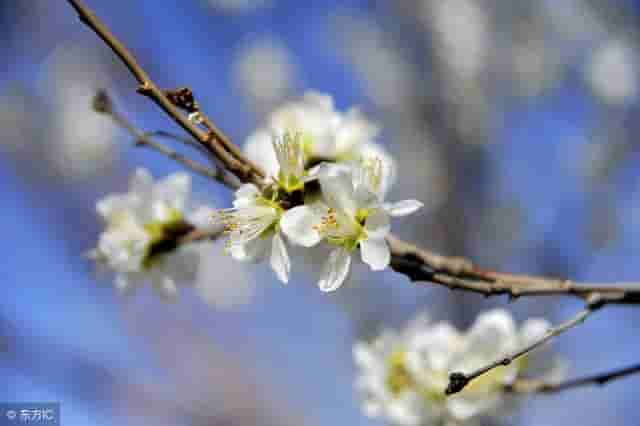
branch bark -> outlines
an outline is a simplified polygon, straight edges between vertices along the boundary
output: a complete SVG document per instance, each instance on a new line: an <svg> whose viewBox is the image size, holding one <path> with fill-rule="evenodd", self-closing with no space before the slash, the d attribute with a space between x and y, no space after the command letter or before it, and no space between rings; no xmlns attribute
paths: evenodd
<svg viewBox="0 0 640 426"><path fill-rule="evenodd" d="M441 285L453 290L463 290L488 296L505 295L514 299L523 296L570 296L586 300L597 294L602 304L640 304L640 283L612 284L578 284L573 281L524 275L509 274L483 270L464 258L443 256L418 247L392 235L387 238L392 253L391 268L397 272L405 275L413 282L429 282Z"/></svg>
<svg viewBox="0 0 640 426"><path fill-rule="evenodd" d="M67 0L76 11L81 21L91 29L108 45L127 67L139 84L137 91L154 102L174 121L210 152L230 171L242 182L253 182L261 187L265 174L261 169L253 165L243 158L237 158L235 154L225 149L228 139L221 131L214 126L208 127L206 132L195 123L189 120L167 96L165 92L158 87L140 65L131 53L81 0Z"/></svg>

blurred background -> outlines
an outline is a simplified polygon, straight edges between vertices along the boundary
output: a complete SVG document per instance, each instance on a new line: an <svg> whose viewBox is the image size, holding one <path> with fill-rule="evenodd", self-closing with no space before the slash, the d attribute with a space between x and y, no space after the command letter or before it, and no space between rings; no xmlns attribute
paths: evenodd
<svg viewBox="0 0 640 426"><path fill-rule="evenodd" d="M640 280L640 219L638 119L640 84L640 2L628 0L407 0L399 1L192 0L86 1L130 48L161 87L191 86L204 111L240 144L275 106L312 88L332 94L340 110L357 105L385 128L381 139L403 170L390 199L423 199L427 208L394 228L399 235L444 254L468 256L484 267L592 281ZM352 343L375 335L384 327L399 327L421 310L466 329L480 310L503 305L520 319L543 315L556 322L572 315L580 306L577 301L552 298L513 302L456 293L432 285L415 285L391 271L373 274L358 264L347 286L330 296L317 291L314 277L297 271L287 288L276 282L268 268L235 264L217 247L202 279L205 294L187 288L176 303L164 303L148 288L127 297L117 296L108 277L98 277L82 254L94 246L101 227L94 210L95 201L109 192L125 192L129 175L138 166L148 167L157 178L181 169L168 159L133 146L130 137L89 106L96 88L108 87L120 108L143 129L178 131L153 104L134 93L134 80L106 47L76 17L64 0L5 0L0 3L0 128L0 188L4 210L0 230L6 241L0 247L0 357L0 401L61 401L63 425L378 425L362 415L353 387ZM505 419L504 425L639 425L637 376L598 388L586 388L528 400L519 415ZM611 306L555 342L555 349L570 362L570 377L631 364L640 356L640 311ZM194 175L197 198L219 207L230 203L229 191Z"/></svg>

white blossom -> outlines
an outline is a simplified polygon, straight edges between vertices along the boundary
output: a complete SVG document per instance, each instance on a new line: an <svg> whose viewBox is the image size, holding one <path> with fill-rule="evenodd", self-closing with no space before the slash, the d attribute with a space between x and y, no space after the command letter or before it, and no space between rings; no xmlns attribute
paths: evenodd
<svg viewBox="0 0 640 426"><path fill-rule="evenodd" d="M518 328L509 313L500 308L480 314L468 332L462 332L446 322L433 323L424 315L411 323L401 332L385 331L371 343L359 342L354 346L354 359L359 371L356 386L363 399L363 411L367 416L384 418L394 424L405 426L473 423L483 416L496 416L509 411L516 401L515 396L503 392L503 385L508 384L515 379L536 369L545 374L547 379L559 380L562 371L554 367L547 353L538 351L521 358L507 366L501 366L469 383L461 393L446 397L444 392L447 386L449 373L455 371L468 372L493 362L541 337L550 326L547 321L540 319L529 319Z"/></svg>
<svg viewBox="0 0 640 426"><path fill-rule="evenodd" d="M245 152L250 159L261 166L271 176L277 176L280 166L272 145L273 138L283 138L285 134L301 135L307 168L322 162L349 162L364 157L375 156L385 163L384 189L389 188L395 179L395 163L380 145L373 142L379 132L378 126L371 122L357 109L353 108L344 113L335 110L332 97L317 92L309 91L300 99L283 105L270 115L266 126L259 129L249 136L245 145Z"/></svg>
<svg viewBox="0 0 640 426"><path fill-rule="evenodd" d="M92 110L91 103L98 87L109 86L109 79L102 60L90 50L74 44L64 44L56 48L49 56L46 62L47 70L41 82L41 91L51 112L51 128L47 136L47 148L44 154L47 161L62 177L74 179L84 179L98 175L110 167L115 159L118 130L117 125L108 117ZM77 57L86 57L88 66L77 67Z"/></svg>
<svg viewBox="0 0 640 426"><path fill-rule="evenodd" d="M266 112L285 99L295 85L297 78L297 71L292 53L279 39L268 37L263 37L252 40L240 47L233 64L233 74L237 86L245 97L248 104L258 112Z"/></svg>
<svg viewBox="0 0 640 426"><path fill-rule="evenodd" d="M286 246L280 232L279 222L284 212L282 208L276 200L265 198L254 184L245 184L237 190L233 208L218 211L220 220L225 224L225 232L228 236L227 248L234 258L241 261L261 261L269 255L271 267L282 282L288 282L291 265Z"/></svg>
<svg viewBox="0 0 640 426"><path fill-rule="evenodd" d="M110 195L98 201L96 207L97 212L105 224L105 229L100 236L97 247L89 252L89 257L93 259L101 266L115 273L115 287L121 291L129 291L149 280L162 296L171 297L177 295L177 285L181 283L190 283L194 280L203 246L199 244L192 244L176 247L171 246L177 236L186 232L193 226L205 226L202 219L208 210L205 206L194 210L189 204L190 177L183 173L175 173L160 181L155 183L148 171L139 168L133 176L127 193Z"/></svg>
<svg viewBox="0 0 640 426"><path fill-rule="evenodd" d="M390 231L389 216L403 216L413 213L423 205L419 201L407 200L398 203L384 204L381 191L382 177L382 163L378 160L362 160L361 164L351 169L333 166L326 166L319 176L323 200L310 204L294 207L281 219L281 228L291 241L302 246L311 247L323 240L334 247L324 265L318 284L322 291L333 291L340 287L346 278L350 268L351 254L356 248L360 249L362 260L375 271L384 269L390 264L390 251L385 238Z"/></svg>
<svg viewBox="0 0 640 426"><path fill-rule="evenodd" d="M638 69L638 60L637 55L632 46L623 40L611 40L598 47L592 55L586 67L586 79L595 95L599 96L605 102L615 105L624 104L631 101L637 96L639 89L639 82L637 77Z"/></svg>

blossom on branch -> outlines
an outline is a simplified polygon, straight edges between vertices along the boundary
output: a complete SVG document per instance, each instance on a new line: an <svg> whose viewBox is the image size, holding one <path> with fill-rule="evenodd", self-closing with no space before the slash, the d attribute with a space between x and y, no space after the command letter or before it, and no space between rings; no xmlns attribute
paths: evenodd
<svg viewBox="0 0 640 426"><path fill-rule="evenodd" d="M189 203L191 181L189 175L182 173L175 173L160 181L154 183L150 173L143 169L137 169L131 180L128 193L110 195L98 201L96 207L97 212L105 224L105 229L100 236L97 247L89 252L89 257L95 260L98 265L115 273L115 287L121 291L129 291L149 280L162 296L171 297L176 296L178 283L192 283L196 276L202 248L201 244L179 244L179 239L198 227L208 226L209 209L205 207L192 208Z"/></svg>
<svg viewBox="0 0 640 426"><path fill-rule="evenodd" d="M328 166L319 174L322 200L314 204L299 206L288 211L281 224L284 233L295 243L308 247L315 245L324 240L333 248L323 267L318 285L322 291L333 291L340 287L348 275L351 261L351 254L356 248L360 248L362 259L375 271L384 269L390 264L390 251L385 239L390 230L389 216L403 216L413 213L423 205L415 200L409 200L394 204L384 204L380 190L382 171L382 162L363 160L361 164L351 169Z"/></svg>
<svg viewBox="0 0 640 426"><path fill-rule="evenodd" d="M382 188L386 191L395 181L395 162L382 147L374 142L379 133L379 127L370 121L357 109L353 108L344 113L335 110L331 96L308 90L301 99L283 105L275 110L268 118L267 125L257 130L246 140L245 151L248 158L261 166L271 176L277 176L280 168L279 162L272 143L273 138L283 138L287 133L300 136L305 156L305 165L308 169L320 163L346 163L358 160L363 157L375 157L384 163L384 172Z"/></svg>
<svg viewBox="0 0 640 426"><path fill-rule="evenodd" d="M446 322L433 323L425 316L420 316L400 332L385 331L371 343L359 342L354 346L354 359L359 371L356 386L363 399L363 411L367 416L383 418L394 424L405 426L474 423L483 416L497 416L514 408L517 396L504 392L504 386L534 370L546 375L548 379L557 380L563 372L548 354L535 352L519 359L507 366L501 366L469 383L461 393L446 397L445 390L449 381L449 373L453 371L471 371L495 361L541 337L551 327L547 321L540 319L529 319L518 328L510 314L501 308L482 313L467 332L461 332Z"/></svg>
<svg viewBox="0 0 640 426"><path fill-rule="evenodd" d="M217 212L218 219L225 225L225 234L229 237L226 247L234 258L241 261L258 262L270 256L270 265L282 283L288 282L291 265L286 246L280 233L279 222L284 212L275 194L270 198L264 196L254 184L245 184L237 190L233 208L224 209Z"/></svg>
<svg viewBox="0 0 640 426"><path fill-rule="evenodd" d="M422 207L422 202L410 200L389 204L384 202L384 198L395 176L395 164L389 155L379 146L370 141L378 132L377 127L364 118L356 109L343 114L335 111L330 97L309 91L301 100L282 107L271 114L270 130L258 130L248 141L246 149L250 158L268 172L265 185L244 184L237 192L233 208L220 210L216 219L224 224L226 233L229 237L227 247L234 258L243 261L259 261L269 257L271 266L281 281L288 282L291 264L283 235L293 244L309 248L323 242L333 248L324 263L318 285L325 292L336 290L343 284L349 273L352 251L360 249L362 260L376 271L385 269L390 264L390 252L386 239L390 229L390 216L406 216Z"/></svg>

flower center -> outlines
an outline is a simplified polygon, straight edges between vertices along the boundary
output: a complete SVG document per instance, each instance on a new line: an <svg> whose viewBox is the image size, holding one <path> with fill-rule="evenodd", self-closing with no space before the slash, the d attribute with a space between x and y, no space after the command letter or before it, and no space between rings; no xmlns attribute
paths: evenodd
<svg viewBox="0 0 640 426"><path fill-rule="evenodd" d="M150 237L150 242L146 253L142 261L142 267L146 269L150 268L155 261L159 259L161 255L172 251L178 247L178 238L183 235L192 230L193 226L184 221L182 213L175 209L170 209L167 219L148 222L143 225L144 230Z"/></svg>
<svg viewBox="0 0 640 426"><path fill-rule="evenodd" d="M398 349L391 354L387 360L387 375L385 380L385 384L390 393L395 397L399 397L403 392L411 390L417 393L428 403L442 403L446 398L444 391L444 386L441 390L434 386L426 386L417 382L408 369L406 365L406 351L402 349ZM432 372L434 379L434 383L441 383L447 380L447 372Z"/></svg>
<svg viewBox="0 0 640 426"><path fill-rule="evenodd" d="M241 245L260 237L265 237L277 230L279 219L284 211L279 202L274 199L268 199L264 197L256 197L254 204L244 207L220 210L217 212L219 219L224 225L223 233L228 236L225 246L225 251L236 245Z"/></svg>
<svg viewBox="0 0 640 426"><path fill-rule="evenodd" d="M363 226L364 221L355 220L350 218L346 215L337 211L333 208L329 207L326 212L321 218L319 223L313 226L313 229L326 239L329 244L342 247L350 251L354 250L358 245L359 241L366 239L367 236Z"/></svg>

